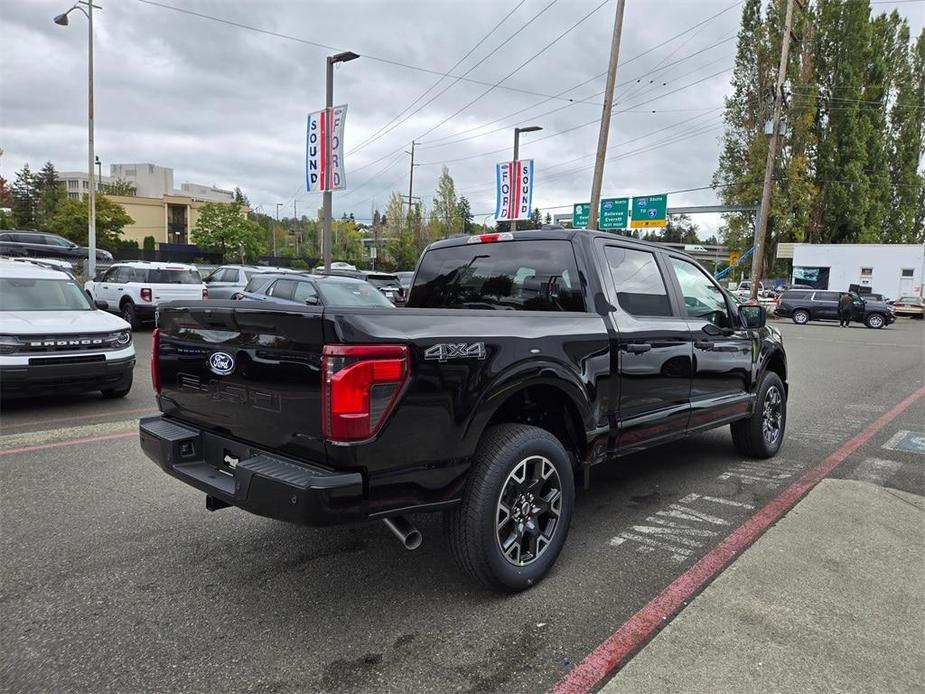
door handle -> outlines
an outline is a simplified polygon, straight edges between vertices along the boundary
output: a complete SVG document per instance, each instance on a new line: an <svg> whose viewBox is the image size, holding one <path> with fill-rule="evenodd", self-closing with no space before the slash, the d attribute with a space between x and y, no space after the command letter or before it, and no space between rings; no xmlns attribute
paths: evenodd
<svg viewBox="0 0 925 694"><path fill-rule="evenodd" d="M703 350L713 350L715 345L712 341L696 341L693 343L695 348Z"/></svg>
<svg viewBox="0 0 925 694"><path fill-rule="evenodd" d="M626 345L626 351L637 354L644 353L650 351L652 348L651 344L643 343L631 343Z"/></svg>

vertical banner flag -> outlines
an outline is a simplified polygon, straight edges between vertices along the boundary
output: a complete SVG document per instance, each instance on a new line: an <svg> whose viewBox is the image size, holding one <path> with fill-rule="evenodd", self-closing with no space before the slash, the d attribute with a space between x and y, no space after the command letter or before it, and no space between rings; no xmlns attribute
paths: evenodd
<svg viewBox="0 0 925 694"><path fill-rule="evenodd" d="M496 164L496 176L497 190L495 219L499 221L505 221L529 219L532 211L532 200L534 173L534 163L532 159L506 162Z"/></svg>
<svg viewBox="0 0 925 694"><path fill-rule="evenodd" d="M314 192L332 190L342 190L346 188L343 156L344 146L344 127L348 105L342 105L308 114L307 119L306 142L306 188L308 192ZM328 151L328 135L330 131L330 151Z"/></svg>

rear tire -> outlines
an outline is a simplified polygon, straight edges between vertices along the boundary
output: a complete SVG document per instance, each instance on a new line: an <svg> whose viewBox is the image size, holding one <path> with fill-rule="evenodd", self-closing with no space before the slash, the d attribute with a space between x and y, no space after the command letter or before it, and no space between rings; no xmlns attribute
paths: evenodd
<svg viewBox="0 0 925 694"><path fill-rule="evenodd" d="M865 319L865 324L868 328L875 329L881 329L885 324L885 319L881 314L873 313L868 315Z"/></svg>
<svg viewBox="0 0 925 694"><path fill-rule="evenodd" d="M780 378L776 373L768 371L764 375L758 390L755 409L751 417L732 423L730 427L734 445L740 454L747 457L764 459L772 457L777 454L783 442L786 424L786 391Z"/></svg>
<svg viewBox="0 0 925 694"><path fill-rule="evenodd" d="M798 309L793 312L791 316L792 320L795 324L802 325L806 324L810 318L808 311L802 309Z"/></svg>
<svg viewBox="0 0 925 694"><path fill-rule="evenodd" d="M546 575L558 557L567 537L574 501L574 474L567 454L559 440L546 430L522 424L504 424L492 427L484 432L475 455L461 503L445 515L445 522L449 547L458 566L485 586L497 591L514 592L532 587Z"/></svg>
<svg viewBox="0 0 925 694"><path fill-rule="evenodd" d="M129 300L124 300L120 306L120 315L130 326L133 331L137 330L139 326L139 322L136 313L134 304Z"/></svg>

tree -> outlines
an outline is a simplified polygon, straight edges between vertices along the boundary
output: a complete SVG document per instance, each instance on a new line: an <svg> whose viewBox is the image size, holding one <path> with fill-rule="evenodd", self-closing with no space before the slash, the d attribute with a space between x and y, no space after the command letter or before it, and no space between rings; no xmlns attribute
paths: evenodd
<svg viewBox="0 0 925 694"><path fill-rule="evenodd" d="M12 210L13 221L15 228L36 229L36 187L35 176L27 163L16 174L16 178L12 186L12 195L13 199Z"/></svg>
<svg viewBox="0 0 925 694"><path fill-rule="evenodd" d="M155 237L149 235L144 237L143 242L143 249L146 251L155 251L156 242Z"/></svg>
<svg viewBox="0 0 925 694"><path fill-rule="evenodd" d="M14 202L13 197L12 189L7 180L2 176L0 176L0 208L12 208Z"/></svg>
<svg viewBox="0 0 925 694"><path fill-rule="evenodd" d="M66 198L66 192L54 166L49 160L34 177L34 192L36 204L36 226L40 229L46 229L49 221L53 217L60 202Z"/></svg>
<svg viewBox="0 0 925 694"><path fill-rule="evenodd" d="M393 192L384 215L386 222L386 233L388 237L385 250L388 263L394 270L407 270L413 268L416 264L421 251L415 242L414 236L410 225L402 223L402 215L403 199L401 195Z"/></svg>
<svg viewBox="0 0 925 694"><path fill-rule="evenodd" d="M444 166L438 181L436 195L433 200L433 208L431 220L430 238L434 240L445 238L460 233L463 225L455 189L455 184L446 166Z"/></svg>
<svg viewBox="0 0 925 694"><path fill-rule="evenodd" d="M135 223L122 206L112 202L104 195L97 195L96 200L96 242L98 247L112 251L119 247L124 226ZM84 246L88 244L88 197L80 200L65 198L58 206L54 215L48 222L48 229Z"/></svg>
<svg viewBox="0 0 925 694"><path fill-rule="evenodd" d="M238 186L235 186L234 191L234 202L250 208L250 204L248 198Z"/></svg>
<svg viewBox="0 0 925 694"><path fill-rule="evenodd" d="M193 241L201 248L221 254L223 261L227 258L242 261L253 260L264 251L263 232L258 224L244 216L239 203L206 203L200 210L200 214L192 235Z"/></svg>
<svg viewBox="0 0 925 694"><path fill-rule="evenodd" d="M544 219L544 224L548 225L552 224L552 218L551 213L547 212Z"/></svg>
<svg viewBox="0 0 925 694"><path fill-rule="evenodd" d="M473 232L474 225L473 222L473 216L470 203L465 196L460 196L457 206L460 221L462 225L462 233L470 236Z"/></svg>
<svg viewBox="0 0 925 694"><path fill-rule="evenodd" d="M689 215L685 214L669 216L666 227L660 231L647 232L643 239L649 241L658 241L670 243L695 244L700 243L697 235L698 225L693 222Z"/></svg>
<svg viewBox="0 0 925 694"><path fill-rule="evenodd" d="M110 182L102 185L103 192L110 195L125 196L135 196L137 192L136 186L132 183L124 179L119 178L113 180Z"/></svg>

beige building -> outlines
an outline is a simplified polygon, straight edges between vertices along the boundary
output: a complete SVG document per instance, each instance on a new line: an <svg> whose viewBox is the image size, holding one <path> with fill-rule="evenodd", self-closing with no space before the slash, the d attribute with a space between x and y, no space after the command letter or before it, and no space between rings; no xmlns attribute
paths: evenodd
<svg viewBox="0 0 925 694"><path fill-rule="evenodd" d="M137 241L141 247L146 236L153 236L156 243L185 244L194 243L192 232L198 221L201 208L210 201L184 195L172 194L159 197L106 196L112 201L120 205L134 221L123 229L123 239ZM241 212L245 214L250 210L245 207Z"/></svg>

